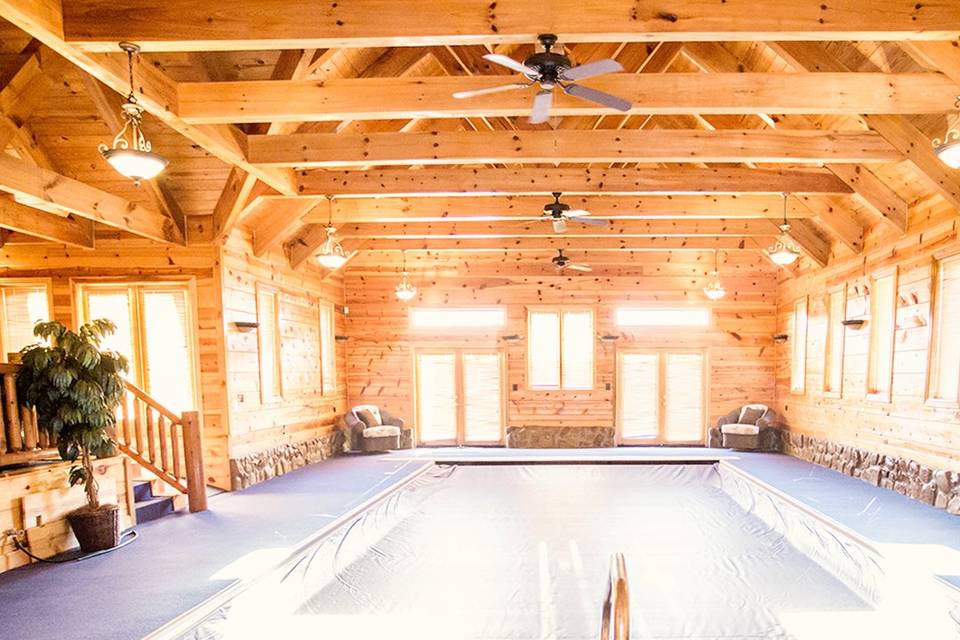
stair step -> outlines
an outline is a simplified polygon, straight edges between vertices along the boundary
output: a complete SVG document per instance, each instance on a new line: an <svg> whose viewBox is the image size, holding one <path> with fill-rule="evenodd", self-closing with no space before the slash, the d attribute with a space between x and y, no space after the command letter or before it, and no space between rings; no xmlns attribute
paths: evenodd
<svg viewBox="0 0 960 640"><path fill-rule="evenodd" d="M182 494L178 494L173 496L165 496L155 497L149 500L141 502L137 502L135 508L137 519L137 524L153 521L176 512L182 509L186 506L186 496Z"/></svg>
<svg viewBox="0 0 960 640"><path fill-rule="evenodd" d="M144 479L133 480L133 492L135 503L139 503L148 501L156 497L153 491L152 481Z"/></svg>

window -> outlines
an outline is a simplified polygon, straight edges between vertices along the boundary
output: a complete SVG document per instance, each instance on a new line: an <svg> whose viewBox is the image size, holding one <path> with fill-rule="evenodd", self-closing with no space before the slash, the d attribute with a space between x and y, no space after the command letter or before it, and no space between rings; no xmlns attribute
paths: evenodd
<svg viewBox="0 0 960 640"><path fill-rule="evenodd" d="M528 311L528 385L535 389L568 389L573 390L592 389L594 381L594 349L593 312L589 310L538 309Z"/></svg>
<svg viewBox="0 0 960 640"><path fill-rule="evenodd" d="M50 321L50 310L49 287L46 282L26 281L10 281L0 284L2 322L0 322L0 360L6 361L10 354L17 353L23 348L38 341L33 332L34 325L39 321Z"/></svg>
<svg viewBox="0 0 960 640"><path fill-rule="evenodd" d="M693 307L689 308L633 307L619 307L615 313L615 323L620 326L657 326L680 327L704 327L709 325L711 315L709 309Z"/></svg>
<svg viewBox="0 0 960 640"><path fill-rule="evenodd" d="M842 389L844 346L845 329L843 323L846 311L846 292L845 285L841 285L830 290L827 297L827 317L826 350L824 378L824 391L826 395L837 396L841 395Z"/></svg>
<svg viewBox="0 0 960 640"><path fill-rule="evenodd" d="M805 388L808 310L808 302L806 296L794 303L793 324L793 347L791 357L791 393L804 394Z"/></svg>
<svg viewBox="0 0 960 640"><path fill-rule="evenodd" d="M322 394L329 395L336 393L336 378L335 333L334 309L332 305L323 304L320 308L320 354Z"/></svg>
<svg viewBox="0 0 960 640"><path fill-rule="evenodd" d="M506 322L506 314L505 309L498 307L460 308L438 308L416 307L411 309L410 316L410 321L413 328L422 329L453 328L491 328L502 327Z"/></svg>
<svg viewBox="0 0 960 640"><path fill-rule="evenodd" d="M274 402L280 400L282 396L282 390L280 364L279 298L278 291L257 285L256 296L258 331L258 343L260 378L260 387L261 403Z"/></svg>
<svg viewBox="0 0 960 640"><path fill-rule="evenodd" d="M195 327L191 309L192 292L188 283L119 283L101 284L79 284L80 314L81 323L100 318L110 319L116 326L116 332L103 340L103 347L120 352L128 358L130 363L128 379L154 397L165 407L176 413L197 409Z"/></svg>
<svg viewBox="0 0 960 640"><path fill-rule="evenodd" d="M871 302L869 362L867 380L867 394L871 399L889 402L891 393L895 330L896 304L896 270L892 269L873 275L870 293Z"/></svg>
<svg viewBox="0 0 960 640"><path fill-rule="evenodd" d="M934 281L930 365L927 397L931 404L939 404L955 408L960 402L960 253L937 261L935 265L935 277Z"/></svg>

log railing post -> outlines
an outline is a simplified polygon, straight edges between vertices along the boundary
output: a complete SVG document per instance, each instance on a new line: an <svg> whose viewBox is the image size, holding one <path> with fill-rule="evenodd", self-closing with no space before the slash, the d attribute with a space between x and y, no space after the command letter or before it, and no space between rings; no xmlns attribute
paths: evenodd
<svg viewBox="0 0 960 640"><path fill-rule="evenodd" d="M188 492L188 505L191 512L207 510L207 501L205 477L203 466L201 426L199 413L195 411L190 411L182 413L183 442L185 470Z"/></svg>

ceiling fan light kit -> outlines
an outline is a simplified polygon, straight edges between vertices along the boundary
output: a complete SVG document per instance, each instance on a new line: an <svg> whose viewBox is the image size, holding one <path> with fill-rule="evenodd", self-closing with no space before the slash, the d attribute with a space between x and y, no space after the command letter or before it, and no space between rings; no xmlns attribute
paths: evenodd
<svg viewBox="0 0 960 640"><path fill-rule="evenodd" d="M516 82L474 91L454 92L453 97L459 99L471 98L496 93L535 86L539 87L533 101L533 109L528 119L533 125L547 122L552 104L554 87L558 87L566 94L623 112L629 111L632 105L630 101L575 83L582 80L605 74L623 72L623 65L612 59L604 59L577 66L573 65L568 56L552 51L558 41L555 34L541 34L537 38L543 49L520 62L501 54L490 53L483 56L486 60L524 75L528 82Z"/></svg>

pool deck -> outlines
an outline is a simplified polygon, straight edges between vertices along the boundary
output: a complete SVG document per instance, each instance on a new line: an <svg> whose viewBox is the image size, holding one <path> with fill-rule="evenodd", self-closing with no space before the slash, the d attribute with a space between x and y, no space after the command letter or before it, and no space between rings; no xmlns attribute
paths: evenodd
<svg viewBox="0 0 960 640"><path fill-rule="evenodd" d="M298 543L434 462L608 462L651 463L724 461L884 547L922 555L942 579L960 588L960 518L831 470L779 454L745 453L689 447L625 447L616 449L530 450L491 448L418 449L373 456L344 456L306 467L239 492L221 494L211 497L208 511L195 514L181 513L136 527L141 537L129 546L106 555L76 563L56 565L36 564L0 574L0 616L4 621L4 636L15 638L127 639L140 638L239 580L256 575L280 561ZM88 615L90 603L96 603L96 615Z"/></svg>

